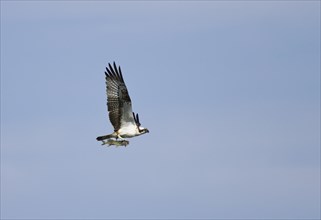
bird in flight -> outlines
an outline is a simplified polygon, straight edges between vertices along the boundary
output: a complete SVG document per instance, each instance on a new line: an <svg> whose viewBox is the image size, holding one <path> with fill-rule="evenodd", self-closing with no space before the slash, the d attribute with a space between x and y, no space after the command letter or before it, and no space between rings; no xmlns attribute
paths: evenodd
<svg viewBox="0 0 321 220"><path fill-rule="evenodd" d="M115 61L112 66L109 62L106 68L105 74L107 93L107 108L109 113L109 117L110 121L114 128L114 132L110 134L97 137L97 141L101 141L105 144L114 145L124 145L126 146L129 142L123 138L130 138L144 134L149 133L148 129L141 126L139 119L139 115L132 112L132 106L130 97L122 75L121 68L116 66ZM107 140L106 142L103 140Z"/></svg>

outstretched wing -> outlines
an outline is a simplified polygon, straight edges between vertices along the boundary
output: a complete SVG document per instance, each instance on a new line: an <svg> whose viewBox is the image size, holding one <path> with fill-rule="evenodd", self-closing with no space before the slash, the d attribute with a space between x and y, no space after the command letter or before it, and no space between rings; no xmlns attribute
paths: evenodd
<svg viewBox="0 0 321 220"><path fill-rule="evenodd" d="M119 130L123 126L126 124L136 124L132 113L132 109L131 100L123 78L122 73L119 66L117 70L117 67L114 61L113 66L109 63L109 69L107 66L105 74L106 76L107 98L107 103L109 115L109 118L113 126L115 131Z"/></svg>

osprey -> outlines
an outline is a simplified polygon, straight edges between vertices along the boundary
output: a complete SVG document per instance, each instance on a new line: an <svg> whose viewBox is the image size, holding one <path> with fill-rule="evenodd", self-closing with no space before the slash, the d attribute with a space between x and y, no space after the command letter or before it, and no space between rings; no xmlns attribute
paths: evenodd
<svg viewBox="0 0 321 220"><path fill-rule="evenodd" d="M130 97L123 78L120 66L119 65L118 70L114 61L113 66L109 63L108 64L110 68L106 67L105 75L107 91L107 104L109 115L110 121L114 128L114 132L111 134L97 137L97 141L103 141L103 145L104 144L108 143L103 140L108 139L115 138L117 142L118 138L121 143L126 143L123 145L130 143L123 138L129 138L141 135L149 132L148 128L141 127L138 114L132 113L132 106Z"/></svg>

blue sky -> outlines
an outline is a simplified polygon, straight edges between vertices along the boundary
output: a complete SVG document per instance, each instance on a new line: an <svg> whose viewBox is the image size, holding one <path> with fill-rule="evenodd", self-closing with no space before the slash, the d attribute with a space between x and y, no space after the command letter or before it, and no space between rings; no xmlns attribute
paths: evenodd
<svg viewBox="0 0 321 220"><path fill-rule="evenodd" d="M1 1L1 219L28 218L33 219L58 218L198 218L320 218L320 2L316 1L187 1L158 1L154 2L140 1ZM107 134L113 130L107 117L104 72L106 64L115 61L120 65L132 100L134 111L139 113L142 125L150 130L149 134L131 140L127 148L103 147L95 139L98 135Z"/></svg>

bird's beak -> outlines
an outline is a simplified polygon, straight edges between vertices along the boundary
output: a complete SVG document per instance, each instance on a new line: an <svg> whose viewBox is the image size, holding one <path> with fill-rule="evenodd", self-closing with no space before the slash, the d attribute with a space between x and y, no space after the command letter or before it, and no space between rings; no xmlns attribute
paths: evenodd
<svg viewBox="0 0 321 220"><path fill-rule="evenodd" d="M149 131L150 130L146 129L146 133L149 133Z"/></svg>

